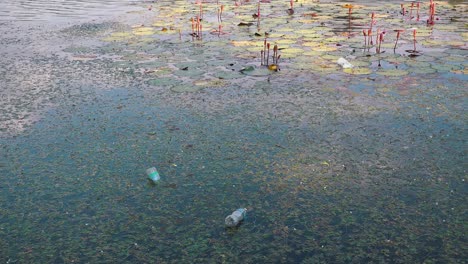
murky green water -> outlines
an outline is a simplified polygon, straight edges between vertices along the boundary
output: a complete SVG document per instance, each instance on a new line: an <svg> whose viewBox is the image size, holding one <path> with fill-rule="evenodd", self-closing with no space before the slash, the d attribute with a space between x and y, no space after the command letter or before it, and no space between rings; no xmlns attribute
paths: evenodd
<svg viewBox="0 0 468 264"><path fill-rule="evenodd" d="M257 11L257 3L243 3L238 8L226 2L222 25L227 34L209 33L217 27L216 2L205 3L202 39L191 36L191 19L200 8L184 1L164 2L137 4L138 9L111 19L100 19L91 14L88 20L47 25L16 21L1 22L0 117L0 261L12 263L462 263L466 258L467 187L466 182L466 31L463 4L437 2L438 18L433 26L401 16L399 3L357 8L350 18L341 3L296 2L294 16L287 15L288 3L261 3L262 17L258 29L251 15ZM388 30L382 53L377 54L375 46L365 47L360 32L367 27L372 10L380 15L376 27ZM265 32L269 32L266 40L280 47L280 71L272 72L259 65ZM237 228L225 229L224 218L239 207L248 207L247 219ZM161 174L161 181L157 186L146 180L145 169L156 166ZM418 27L417 48L422 55L412 57L405 51L413 48L410 27ZM398 26L408 29L393 53L395 35L392 29ZM343 70L335 62L343 56L356 66L352 71ZM239 22L252 22L250 27L239 26Z"/></svg>

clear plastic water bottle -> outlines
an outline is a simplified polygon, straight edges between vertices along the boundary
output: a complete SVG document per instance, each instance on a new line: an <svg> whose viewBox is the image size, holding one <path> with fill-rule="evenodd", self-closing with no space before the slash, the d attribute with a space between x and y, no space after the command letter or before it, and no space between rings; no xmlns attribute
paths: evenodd
<svg viewBox="0 0 468 264"><path fill-rule="evenodd" d="M225 218L225 225L228 227L233 227L239 225L240 222L245 218L247 211L247 209L245 208L240 208L236 210L230 215Z"/></svg>
<svg viewBox="0 0 468 264"><path fill-rule="evenodd" d="M151 180L155 183L156 183L160 180L160 176L158 172L155 167L152 167L148 169L147 168L146 172L148 176L149 179Z"/></svg>

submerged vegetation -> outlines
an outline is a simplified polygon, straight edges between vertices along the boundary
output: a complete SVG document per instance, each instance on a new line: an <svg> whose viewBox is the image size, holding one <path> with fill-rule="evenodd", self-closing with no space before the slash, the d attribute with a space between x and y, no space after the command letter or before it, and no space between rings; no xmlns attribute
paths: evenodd
<svg viewBox="0 0 468 264"><path fill-rule="evenodd" d="M30 28L27 35L7 33L0 39L5 51L0 62L3 112L0 121L0 173L3 177L0 198L0 260L7 263L417 263L456 263L468 258L465 248L467 190L466 181L466 60L467 54L466 5L435 1L369 3L328 1L197 1L160 1L147 3L113 22L88 22L59 29ZM237 208L248 208L242 225L231 229L224 226L224 218ZM161 175L157 185L147 180L145 170L154 166ZM353 67L340 67L336 62L344 57Z"/></svg>

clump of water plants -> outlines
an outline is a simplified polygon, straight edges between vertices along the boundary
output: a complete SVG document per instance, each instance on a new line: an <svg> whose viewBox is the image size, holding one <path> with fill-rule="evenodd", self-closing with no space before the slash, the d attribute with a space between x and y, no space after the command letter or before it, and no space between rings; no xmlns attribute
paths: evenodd
<svg viewBox="0 0 468 264"><path fill-rule="evenodd" d="M201 39L202 37L202 27L201 20L200 16L196 16L191 18L191 26L192 32L190 35L195 38L197 39Z"/></svg>
<svg viewBox="0 0 468 264"><path fill-rule="evenodd" d="M267 66L269 70L275 71L279 71L280 70L279 65L279 60L281 56L278 52L279 50L277 45L274 45L273 50L272 58L272 62L271 65L269 60L270 54L270 47L271 47L270 43L268 43L266 38L265 37L263 49L261 52L261 65L263 66Z"/></svg>

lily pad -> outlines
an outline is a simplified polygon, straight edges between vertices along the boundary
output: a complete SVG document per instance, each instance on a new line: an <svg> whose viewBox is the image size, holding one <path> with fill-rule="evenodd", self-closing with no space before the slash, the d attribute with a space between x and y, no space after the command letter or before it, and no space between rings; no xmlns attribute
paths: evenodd
<svg viewBox="0 0 468 264"><path fill-rule="evenodd" d="M343 69L343 72L350 74L357 75L365 75L373 73L371 72L373 71L369 68L368 68L352 67L354 68L349 68Z"/></svg>
<svg viewBox="0 0 468 264"><path fill-rule="evenodd" d="M179 84L174 86L173 86L169 89L172 91L178 93L190 93L197 92L203 89L205 87L188 84Z"/></svg>
<svg viewBox="0 0 468 264"><path fill-rule="evenodd" d="M155 32L154 28L150 27L142 27L138 28L134 28L133 31L132 31L134 35L141 36L153 35Z"/></svg>
<svg viewBox="0 0 468 264"><path fill-rule="evenodd" d="M168 77L160 77L162 78L152 79L147 81L147 83L153 86L174 86L179 84L183 82L179 80L174 78Z"/></svg>
<svg viewBox="0 0 468 264"><path fill-rule="evenodd" d="M257 67L250 66L245 70L241 71L241 73L249 76L265 76L270 75L275 72L270 70L265 66Z"/></svg>
<svg viewBox="0 0 468 264"><path fill-rule="evenodd" d="M212 75L220 79L236 79L242 77L242 76L239 72L233 71L217 71Z"/></svg>
<svg viewBox="0 0 468 264"><path fill-rule="evenodd" d="M312 50L317 51L328 52L337 50L337 47L333 46L329 46L321 45L320 46L312 47Z"/></svg>
<svg viewBox="0 0 468 264"><path fill-rule="evenodd" d="M409 74L408 71L399 69L380 69L382 70L378 70L376 73L380 75L392 77L404 76Z"/></svg>

